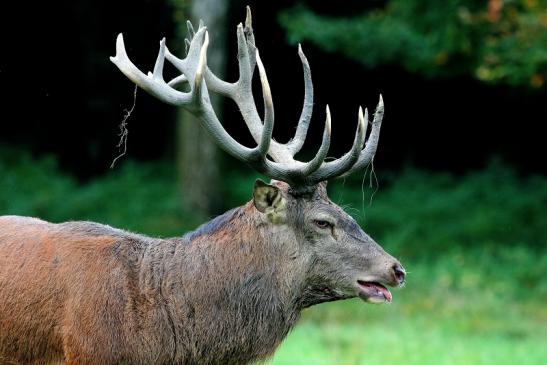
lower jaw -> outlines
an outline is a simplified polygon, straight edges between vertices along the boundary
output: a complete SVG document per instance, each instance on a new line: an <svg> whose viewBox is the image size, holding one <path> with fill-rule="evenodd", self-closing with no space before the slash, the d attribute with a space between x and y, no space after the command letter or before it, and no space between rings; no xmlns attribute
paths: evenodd
<svg viewBox="0 0 547 365"><path fill-rule="evenodd" d="M347 290L350 292L345 294L332 291L333 290L325 290L324 288L321 290L314 290L309 292L304 296L304 300L300 304L301 308L305 308L322 303L335 301L348 299L353 298L357 295L351 294L351 290Z"/></svg>

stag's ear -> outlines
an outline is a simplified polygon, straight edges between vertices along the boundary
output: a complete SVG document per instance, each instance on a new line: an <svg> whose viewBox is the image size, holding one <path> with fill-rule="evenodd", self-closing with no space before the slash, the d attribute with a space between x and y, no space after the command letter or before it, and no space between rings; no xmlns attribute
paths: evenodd
<svg viewBox="0 0 547 365"><path fill-rule="evenodd" d="M253 203L257 210L266 214L270 221L274 223L283 223L285 216L285 199L278 187L266 183L259 179L257 179L255 183L253 194Z"/></svg>

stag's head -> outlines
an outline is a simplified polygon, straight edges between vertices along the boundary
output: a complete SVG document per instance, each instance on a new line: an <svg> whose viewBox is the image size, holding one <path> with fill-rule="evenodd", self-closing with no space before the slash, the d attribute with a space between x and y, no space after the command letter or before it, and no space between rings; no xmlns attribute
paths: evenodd
<svg viewBox="0 0 547 365"><path fill-rule="evenodd" d="M253 203L257 210L263 214L262 221L275 227L266 229L272 237L269 241L285 252L285 263L295 276L303 278L302 286L301 305L305 307L322 302L358 296L369 303L380 303L391 300L391 294L384 285L398 286L404 283L405 273L399 262L387 253L361 229L354 219L328 198L325 183L319 183L313 191L304 193L295 191L285 182L274 182L269 185L259 180L255 184Z"/></svg>
<svg viewBox="0 0 547 365"><path fill-rule="evenodd" d="M270 185L258 180L253 190L253 201L256 211L271 231L289 238L280 240L286 251L291 252L290 259L302 261L298 267L304 272L302 305L306 306L325 301L358 296L367 302L376 303L391 301L391 295L384 285L399 286L405 282L405 271L399 262L387 253L361 229L354 219L328 198L326 190L326 181L364 169L370 164L376 152L384 109L381 96L371 123L366 109L359 108L357 128L351 149L340 158L327 162L331 133L331 116L327 105L322 142L314 158L308 162L302 162L293 157L302 149L311 117L313 105L313 89L309 64L299 45L298 52L303 66L305 91L303 107L294 138L284 145L273 140L274 108L268 80L255 43L249 7L245 25L239 24L237 28L239 80L233 83L221 80L207 66L208 31L201 22L196 32L189 21L186 42L186 56L183 60L171 54L162 39L153 72L144 74L128 59L122 35L117 36L116 55L110 59L134 83L166 103L184 107L198 117L215 142L224 150L272 179ZM225 130L212 107L209 97L210 91L229 97L236 103L249 130L257 144L254 148L245 147L233 139ZM259 116L252 92L252 77L258 67L264 102L263 118ZM162 77L165 59L182 73L167 83ZM185 83L189 84L190 92L177 91L177 86ZM372 125L367 139L367 127Z"/></svg>

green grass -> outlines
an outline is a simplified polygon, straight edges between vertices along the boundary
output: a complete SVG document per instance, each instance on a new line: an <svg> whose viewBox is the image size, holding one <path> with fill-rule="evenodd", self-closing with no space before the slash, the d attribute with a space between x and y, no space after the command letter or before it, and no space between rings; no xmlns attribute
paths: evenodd
<svg viewBox="0 0 547 365"><path fill-rule="evenodd" d="M368 365L402 363L406 365L455 364L545 364L547 357L547 186L547 178L539 176L522 177L508 167L494 163L486 169L460 176L408 169L395 173L381 173L379 191L366 187L363 191L358 177L329 185L331 198L359 220L362 226L391 253L401 259L409 273L407 287L394 291L394 302L389 305L374 306L355 300L325 304L306 309L298 325L267 364L364 364ZM60 172L52 158L33 159L18 150L0 150L0 214L30 215L53 221L76 219L92 220L143 233L165 236L180 235L203 221L181 207L175 173L169 164L139 164L128 162L108 175L84 184ZM223 195L227 209L250 199L253 176L230 172L223 181Z"/></svg>

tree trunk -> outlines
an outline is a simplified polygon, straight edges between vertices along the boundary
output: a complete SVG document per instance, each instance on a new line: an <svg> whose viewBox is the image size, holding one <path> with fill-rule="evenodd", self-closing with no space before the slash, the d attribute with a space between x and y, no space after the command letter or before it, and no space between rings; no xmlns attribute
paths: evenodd
<svg viewBox="0 0 547 365"><path fill-rule="evenodd" d="M199 120L183 109L179 109L177 116L177 161L183 205L197 214L204 216L209 216L217 212L221 208L218 185L220 181L219 150L205 130L200 124ZM226 55L226 21L228 6L228 0L193 0L189 8L190 17L196 30L200 19L207 25L210 38L210 45L208 49L207 60L208 66L221 78L225 75ZM220 120L222 120L222 100L211 96L213 106ZM182 41L186 36L185 27L178 25L178 38Z"/></svg>

